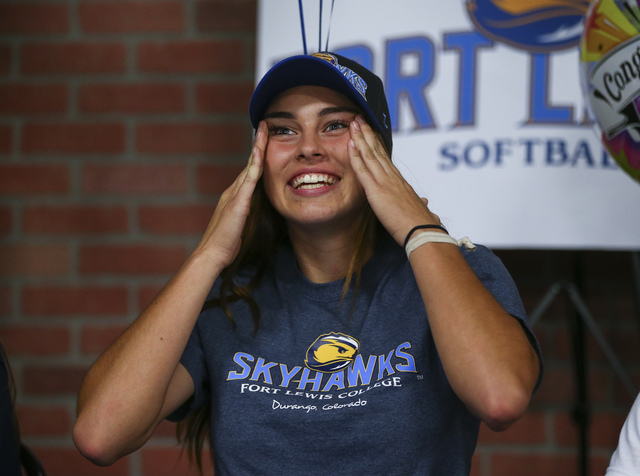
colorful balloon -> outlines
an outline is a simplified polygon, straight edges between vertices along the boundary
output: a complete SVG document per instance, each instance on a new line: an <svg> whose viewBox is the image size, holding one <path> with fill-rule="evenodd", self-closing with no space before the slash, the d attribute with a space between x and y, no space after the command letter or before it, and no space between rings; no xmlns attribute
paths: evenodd
<svg viewBox="0 0 640 476"><path fill-rule="evenodd" d="M640 8L638 0L595 0L591 5L584 19L584 31L581 38L580 49L581 80L589 111L596 125L603 144L609 153L623 170L635 180L640 181Z"/></svg>

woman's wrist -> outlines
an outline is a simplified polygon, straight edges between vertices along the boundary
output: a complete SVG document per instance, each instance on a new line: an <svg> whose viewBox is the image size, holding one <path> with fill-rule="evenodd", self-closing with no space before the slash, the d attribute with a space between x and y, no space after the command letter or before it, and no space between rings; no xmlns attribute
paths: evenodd
<svg viewBox="0 0 640 476"><path fill-rule="evenodd" d="M439 230L444 233L449 234L446 228L441 225L431 224L426 224L422 225L419 225L412 228L408 233L404 241L404 248L406 249L407 245L412 237L416 231L421 230L428 229Z"/></svg>
<svg viewBox="0 0 640 476"><path fill-rule="evenodd" d="M218 276L227 265L225 264L228 259L215 252L214 250L197 247L192 253L186 261L197 267L201 266L208 271L206 273L212 273Z"/></svg>
<svg viewBox="0 0 640 476"><path fill-rule="evenodd" d="M405 242L405 250L408 258L410 258L412 252L427 243L439 243L452 244L458 247L463 245L468 250L473 250L477 247L466 237L457 240L449 235L443 227L435 225L424 225L415 227L409 233ZM439 231L423 231L426 229L434 229Z"/></svg>

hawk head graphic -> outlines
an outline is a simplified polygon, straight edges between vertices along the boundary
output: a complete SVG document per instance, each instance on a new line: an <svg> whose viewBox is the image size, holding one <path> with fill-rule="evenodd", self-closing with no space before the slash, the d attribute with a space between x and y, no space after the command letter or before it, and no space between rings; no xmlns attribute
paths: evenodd
<svg viewBox="0 0 640 476"><path fill-rule="evenodd" d="M306 366L312 370L329 373L335 372L347 367L354 361L359 349L359 343L356 339L341 333L332 333L322 335L311 345L307 351L305 362Z"/></svg>

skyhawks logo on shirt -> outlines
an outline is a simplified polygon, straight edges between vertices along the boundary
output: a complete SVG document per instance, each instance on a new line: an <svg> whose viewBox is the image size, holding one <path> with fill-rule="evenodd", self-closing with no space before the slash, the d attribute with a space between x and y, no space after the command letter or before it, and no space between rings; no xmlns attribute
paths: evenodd
<svg viewBox="0 0 640 476"><path fill-rule="evenodd" d="M303 365L275 362L243 352L237 352L233 358L234 369L228 373L227 381L244 380L262 385L276 393L281 389L327 393L348 389L377 386L397 373L417 373L414 357L410 354L411 344L407 341L380 355L371 355L364 357L360 352L360 343L353 337L340 333L321 334L308 348Z"/></svg>

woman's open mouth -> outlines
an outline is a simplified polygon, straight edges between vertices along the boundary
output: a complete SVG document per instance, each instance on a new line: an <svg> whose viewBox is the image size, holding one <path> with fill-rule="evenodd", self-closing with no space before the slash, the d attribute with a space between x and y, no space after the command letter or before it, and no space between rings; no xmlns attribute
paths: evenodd
<svg viewBox="0 0 640 476"><path fill-rule="evenodd" d="M293 179L289 184L295 189L302 190L319 188L333 185L340 181L338 177L327 174L306 173L298 176Z"/></svg>

